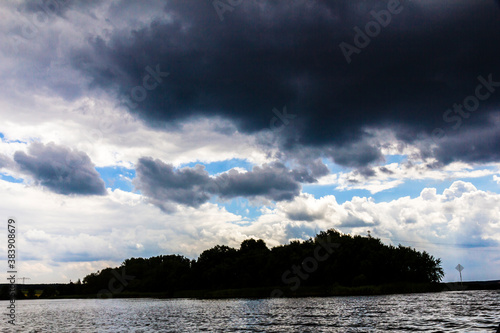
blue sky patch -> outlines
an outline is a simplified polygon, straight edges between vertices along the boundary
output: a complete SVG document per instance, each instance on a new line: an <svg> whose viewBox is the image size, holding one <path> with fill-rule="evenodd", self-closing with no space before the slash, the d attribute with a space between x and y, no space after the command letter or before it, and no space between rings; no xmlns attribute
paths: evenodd
<svg viewBox="0 0 500 333"><path fill-rule="evenodd" d="M96 168L96 169L105 183L107 188L115 189L119 189L124 191L133 192L133 184L129 181L136 177L135 169L128 169L124 167L116 167L106 167Z"/></svg>
<svg viewBox="0 0 500 333"><path fill-rule="evenodd" d="M209 202L225 207L228 212L238 215L242 216L243 218L247 218L252 220L258 218L261 214L260 210L261 206L255 206L251 205L248 199L239 197L226 201L222 201L215 197L213 197Z"/></svg>
<svg viewBox="0 0 500 333"><path fill-rule="evenodd" d="M11 176L4 174L0 173L0 179L1 179L8 182L15 183L22 183L23 181L23 179L21 178L15 178Z"/></svg>
<svg viewBox="0 0 500 333"><path fill-rule="evenodd" d="M232 159L228 160L220 161L208 163L196 162L191 162L186 164L182 164L179 168L188 167L193 167L199 164L204 165L208 173L212 175L227 171L236 167L242 168L251 171L253 165L246 160L240 159Z"/></svg>

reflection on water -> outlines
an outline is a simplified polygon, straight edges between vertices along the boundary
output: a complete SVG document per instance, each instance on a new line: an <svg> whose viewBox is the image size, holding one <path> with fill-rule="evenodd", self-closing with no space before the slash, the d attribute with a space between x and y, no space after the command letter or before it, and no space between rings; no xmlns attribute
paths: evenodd
<svg viewBox="0 0 500 333"><path fill-rule="evenodd" d="M16 330L10 330L4 315L0 324L1 332L206 332L414 332L494 332L500 320L500 291L456 291L441 293L356 297L339 297L253 300L245 299L223 300L204 300L182 299L167 300L147 299L69 300L23 300L16 302L17 320ZM5 309L8 301L1 301L1 306Z"/></svg>

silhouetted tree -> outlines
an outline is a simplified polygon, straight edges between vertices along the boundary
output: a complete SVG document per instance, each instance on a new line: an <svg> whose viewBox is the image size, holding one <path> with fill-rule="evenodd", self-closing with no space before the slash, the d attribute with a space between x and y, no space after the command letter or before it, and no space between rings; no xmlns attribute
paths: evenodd
<svg viewBox="0 0 500 333"><path fill-rule="evenodd" d="M314 272L304 273L301 285L314 286L330 286L336 284L347 286L375 285L400 282L419 283L437 283L444 277L440 259L436 259L426 252L419 252L409 247L385 245L378 238L345 235L333 229L318 233L315 237L305 241L295 241L269 249L263 240L248 239L243 241L238 250L224 245L218 245L202 252L197 260L191 260L179 255L164 255L148 258L133 258L125 260L120 267L104 269L88 275L83 279L83 283L70 283L61 288L60 294L87 293L97 293L103 289L107 289L111 279L124 272L135 277L126 287L126 291L149 292L161 292L170 295L180 290L195 289L207 289L211 290L237 288L244 288L283 285L283 273L296 269L303 270L303 262L307 259L311 265L311 258L322 257L315 267Z"/></svg>
<svg viewBox="0 0 500 333"><path fill-rule="evenodd" d="M31 289L28 289L27 298L31 299L36 298L35 291L33 288L29 288Z"/></svg>
<svg viewBox="0 0 500 333"><path fill-rule="evenodd" d="M38 297L41 298L49 298L57 296L57 291L55 287L53 286L47 285L49 286L45 286L45 287L42 292L42 294Z"/></svg>

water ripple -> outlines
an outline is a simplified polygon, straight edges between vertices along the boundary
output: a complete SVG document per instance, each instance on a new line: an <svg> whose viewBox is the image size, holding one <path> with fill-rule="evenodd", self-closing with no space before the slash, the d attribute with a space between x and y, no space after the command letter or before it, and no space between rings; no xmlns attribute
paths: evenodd
<svg viewBox="0 0 500 333"><path fill-rule="evenodd" d="M252 300L248 299L216 300L177 299L171 300L145 299L73 300L21 300L16 303L17 321L16 330L11 328L5 319L0 325L1 332L79 332L282 332L494 332L500 321L500 291L456 291L440 293L355 297L338 297ZM2 300L2 306L6 306L8 302Z"/></svg>

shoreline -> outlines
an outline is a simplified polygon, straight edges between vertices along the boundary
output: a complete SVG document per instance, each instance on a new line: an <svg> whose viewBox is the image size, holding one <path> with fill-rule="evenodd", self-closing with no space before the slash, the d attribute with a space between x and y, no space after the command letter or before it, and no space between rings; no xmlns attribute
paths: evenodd
<svg viewBox="0 0 500 333"><path fill-rule="evenodd" d="M320 297L333 297L376 296L402 294L431 293L453 291L492 290L500 290L500 280L484 281L463 282L461 285L460 282L432 284L411 284L407 283L393 284L389 284L374 286L363 286L349 287L337 285L325 287L312 287L304 286L295 291L291 291L288 287L269 287L213 290L187 290L167 292L142 292L124 291L112 294L112 297L99 297L95 294L66 295L43 298L20 298L17 300L32 299L98 299L121 298L144 298L167 299L178 299L182 298L195 299L236 299L241 298L254 299L277 298ZM276 289L281 291L280 297L274 297ZM22 285L17 287L23 290L22 286L28 287L31 285Z"/></svg>

